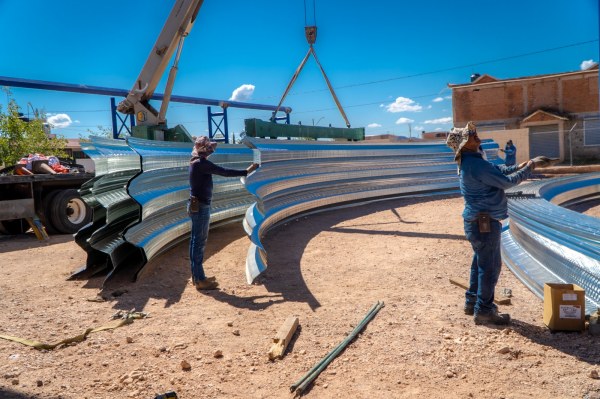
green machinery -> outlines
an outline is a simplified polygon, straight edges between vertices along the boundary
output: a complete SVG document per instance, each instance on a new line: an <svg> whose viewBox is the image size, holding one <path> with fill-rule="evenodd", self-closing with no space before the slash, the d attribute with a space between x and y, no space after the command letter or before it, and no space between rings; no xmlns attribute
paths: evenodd
<svg viewBox="0 0 600 399"><path fill-rule="evenodd" d="M335 139L353 141L365 140L365 128L341 128L303 125L281 124L272 122L268 122L253 118L244 120L246 135L250 137L267 138L290 138L315 139Z"/></svg>

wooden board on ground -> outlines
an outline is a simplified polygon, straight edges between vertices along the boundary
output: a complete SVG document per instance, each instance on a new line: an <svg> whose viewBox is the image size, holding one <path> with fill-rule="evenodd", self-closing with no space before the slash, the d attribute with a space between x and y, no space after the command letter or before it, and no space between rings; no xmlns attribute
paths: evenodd
<svg viewBox="0 0 600 399"><path fill-rule="evenodd" d="M499 305L507 305L511 304L511 299L509 298L503 298L503 296L497 289L494 296L495 298L494 302ZM449 278L450 283L451 283L465 289L465 290L468 289L468 283L465 279L450 277L452 278Z"/></svg>
<svg viewBox="0 0 600 399"><path fill-rule="evenodd" d="M272 360L277 359L275 358L281 359L299 324L299 320L298 317L290 316L284 323L280 328L276 335L273 339L273 343L268 353L269 359Z"/></svg>

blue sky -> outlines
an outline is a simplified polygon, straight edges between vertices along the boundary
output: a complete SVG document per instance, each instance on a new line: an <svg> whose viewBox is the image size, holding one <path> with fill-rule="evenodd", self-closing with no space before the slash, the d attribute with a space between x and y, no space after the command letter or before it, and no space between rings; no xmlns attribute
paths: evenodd
<svg viewBox="0 0 600 399"><path fill-rule="evenodd" d="M458 0L409 2L393 0L368 1L314 0L306 0L308 13L306 23L319 26L315 50L342 104L353 127L366 127L367 135L387 133L418 136L421 131L448 130L452 125L451 93L447 83L467 83L472 73L488 74L500 79L580 70L586 63L598 61L598 0L507 0L500 2ZM170 0L84 1L0 0L0 36L3 45L0 57L0 76L127 89L133 85L174 3ZM185 42L173 94L226 100L237 94L236 100L276 105L308 48L304 34L305 19L304 0L205 0L193 29ZM45 110L55 125L53 132L69 137L85 136L100 126L111 127L109 97L14 88L13 95L26 113L29 103L36 108ZM315 62L311 57L283 104L292 107L291 123L345 126ZM193 135L208 134L207 110L205 106L171 103L167 115L169 127L181 122ZM270 112L230 108L229 113L229 134L242 132L244 118L269 119ZM163 92L168 71L156 92ZM0 95L0 106L6 107L6 95Z"/></svg>

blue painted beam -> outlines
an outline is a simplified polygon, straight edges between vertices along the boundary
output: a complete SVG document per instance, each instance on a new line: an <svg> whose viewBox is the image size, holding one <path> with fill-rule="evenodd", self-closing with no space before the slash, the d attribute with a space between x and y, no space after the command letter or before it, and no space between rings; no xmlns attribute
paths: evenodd
<svg viewBox="0 0 600 399"><path fill-rule="evenodd" d="M15 78L0 76L0 86L5 86L46 90L103 95L110 96L127 97L129 90L85 85L81 84L74 84ZM219 100L185 96L179 96L173 95L170 101L174 102L215 106L219 106L224 108L229 107L248 109L275 111L278 107L274 105L257 104L225 100ZM163 94L159 93L155 93L151 98L155 100L163 100ZM291 107L280 107L279 110L288 114L292 112Z"/></svg>

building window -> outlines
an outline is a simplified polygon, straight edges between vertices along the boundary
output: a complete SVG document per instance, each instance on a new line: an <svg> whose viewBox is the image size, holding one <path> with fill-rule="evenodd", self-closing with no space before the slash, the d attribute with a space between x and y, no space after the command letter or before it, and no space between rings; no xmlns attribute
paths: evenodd
<svg viewBox="0 0 600 399"><path fill-rule="evenodd" d="M596 146L600 145L600 119L587 119L583 121L584 131L584 146Z"/></svg>

